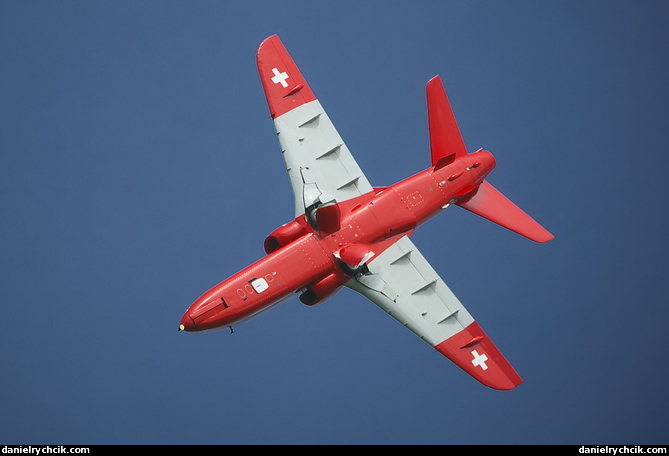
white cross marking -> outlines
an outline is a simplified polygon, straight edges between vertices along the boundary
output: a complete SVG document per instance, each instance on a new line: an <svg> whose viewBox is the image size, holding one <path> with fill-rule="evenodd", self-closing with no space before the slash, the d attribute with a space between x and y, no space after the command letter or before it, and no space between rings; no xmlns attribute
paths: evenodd
<svg viewBox="0 0 669 456"><path fill-rule="evenodd" d="M276 84L280 83L284 88L288 87L288 83L286 81L289 77L287 73L285 72L279 72L278 68L273 68L272 71L274 73L274 77L271 78L272 82Z"/></svg>
<svg viewBox="0 0 669 456"><path fill-rule="evenodd" d="M489 368L488 367L485 363L488 359L486 355L484 354L479 355L479 354L476 350L472 350L471 354L475 357L474 358L471 362L475 367L480 366L483 370L487 370Z"/></svg>

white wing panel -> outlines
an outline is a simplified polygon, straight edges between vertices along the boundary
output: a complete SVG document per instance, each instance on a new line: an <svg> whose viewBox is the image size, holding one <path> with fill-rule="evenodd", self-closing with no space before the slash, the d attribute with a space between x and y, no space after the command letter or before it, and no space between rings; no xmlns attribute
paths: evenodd
<svg viewBox="0 0 669 456"><path fill-rule="evenodd" d="M461 331L475 321L464 307L434 270L409 238L405 236L383 252L368 265L370 274L348 282L346 286L362 294L433 347Z"/></svg>
<svg viewBox="0 0 669 456"><path fill-rule="evenodd" d="M276 118L274 123L295 198L295 217L305 213L305 208L320 200L321 203L340 202L371 192L373 189L357 163L346 146L317 99L300 106Z"/></svg>

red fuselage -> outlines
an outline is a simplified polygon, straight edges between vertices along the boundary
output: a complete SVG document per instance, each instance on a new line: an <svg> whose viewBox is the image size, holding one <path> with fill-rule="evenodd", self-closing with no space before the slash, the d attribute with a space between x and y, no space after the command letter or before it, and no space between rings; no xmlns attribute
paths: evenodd
<svg viewBox="0 0 669 456"><path fill-rule="evenodd" d="M349 266L356 267L359 260L374 260L364 253L380 253L400 236L406 234L479 185L495 166L495 159L489 152L481 151L458 158L448 165L428 169L395 184L338 204L335 221L325 221L315 229L303 215L276 231L281 233L265 244L268 255L207 291L191 305L181 319L180 330L199 331L230 327L256 315L282 300L302 291L302 301L308 304L315 304L328 298L351 278Z"/></svg>

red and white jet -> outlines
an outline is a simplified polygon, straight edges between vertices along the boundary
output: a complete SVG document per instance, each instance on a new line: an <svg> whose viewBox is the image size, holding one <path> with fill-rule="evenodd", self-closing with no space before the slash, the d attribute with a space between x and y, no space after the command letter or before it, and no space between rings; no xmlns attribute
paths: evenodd
<svg viewBox="0 0 669 456"><path fill-rule="evenodd" d="M554 238L550 233L484 180L496 165L493 155L486 151L468 152L461 136L440 78L430 79L426 89L432 166L389 187L372 187L279 38L272 36L262 42L257 52L257 65L295 198L295 219L273 231L264 242L266 256L210 289L192 304L182 318L179 329L192 332L231 327L264 311L285 298L301 292L299 299L306 305L320 304L345 286L364 295L395 319L483 384L499 390L509 390L523 382L521 378L412 242L409 237L420 224L452 205L457 205L537 242L546 242Z"/></svg>

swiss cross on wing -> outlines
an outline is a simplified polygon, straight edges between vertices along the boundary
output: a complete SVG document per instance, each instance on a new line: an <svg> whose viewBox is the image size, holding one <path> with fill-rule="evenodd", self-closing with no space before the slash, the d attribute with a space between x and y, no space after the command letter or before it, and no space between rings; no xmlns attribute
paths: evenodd
<svg viewBox="0 0 669 456"><path fill-rule="evenodd" d="M484 371L488 369L488 367L485 363L488 359L486 355L484 354L479 354L476 350L472 350L471 354L473 355L473 359L471 361L472 365L476 367L481 367Z"/></svg>
<svg viewBox="0 0 669 456"><path fill-rule="evenodd" d="M274 75L271 79L274 84L278 84L280 83L284 88L288 87L288 83L286 81L289 77L287 73L284 71L285 72L280 72L277 68L273 68L272 71Z"/></svg>

